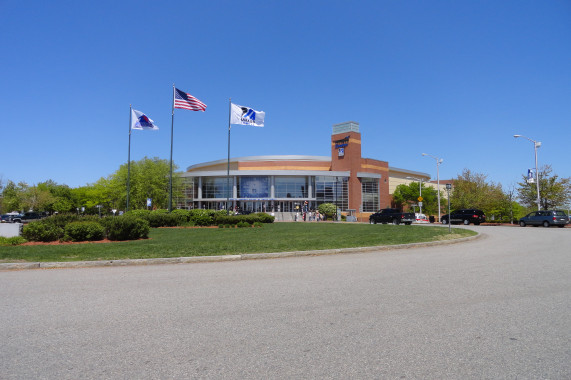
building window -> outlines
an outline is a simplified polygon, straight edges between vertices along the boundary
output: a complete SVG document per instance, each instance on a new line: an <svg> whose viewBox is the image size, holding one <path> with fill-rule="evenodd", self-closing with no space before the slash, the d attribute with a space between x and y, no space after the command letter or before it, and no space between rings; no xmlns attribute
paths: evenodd
<svg viewBox="0 0 571 380"><path fill-rule="evenodd" d="M221 198L226 198L232 196L231 189L232 191L232 178L228 181L228 177L202 177L202 199Z"/></svg>
<svg viewBox="0 0 571 380"><path fill-rule="evenodd" d="M343 211L348 209L348 177L337 177L317 176L315 179L315 196L317 205L324 203L331 203L335 204Z"/></svg>
<svg viewBox="0 0 571 380"><path fill-rule="evenodd" d="M275 198L308 198L308 188L307 177L275 177Z"/></svg>
<svg viewBox="0 0 571 380"><path fill-rule="evenodd" d="M194 177L183 177L179 188L173 189L173 195L175 208L185 209L189 209L193 208L193 200L198 197L198 178Z"/></svg>
<svg viewBox="0 0 571 380"><path fill-rule="evenodd" d="M269 198L270 194L270 184L269 177L265 176L244 176L239 178L238 185L238 198L249 198L254 199L265 198Z"/></svg>
<svg viewBox="0 0 571 380"><path fill-rule="evenodd" d="M362 212L374 212L378 211L379 205L379 192L378 179L374 178L361 178L362 190Z"/></svg>

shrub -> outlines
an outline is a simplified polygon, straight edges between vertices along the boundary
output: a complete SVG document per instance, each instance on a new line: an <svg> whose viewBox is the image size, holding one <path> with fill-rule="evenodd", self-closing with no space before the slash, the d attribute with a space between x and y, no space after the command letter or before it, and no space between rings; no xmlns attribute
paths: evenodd
<svg viewBox="0 0 571 380"><path fill-rule="evenodd" d="M89 221L82 222L74 222L70 223L65 226L65 231L64 240L77 241L95 241L103 239L105 234L105 230L103 226L97 222Z"/></svg>
<svg viewBox="0 0 571 380"><path fill-rule="evenodd" d="M332 203L323 203L318 206L319 213L323 214L328 218L332 218L335 214L337 209L336 205Z"/></svg>
<svg viewBox="0 0 571 380"><path fill-rule="evenodd" d="M26 242L27 242L27 240L20 236L17 236L13 237L8 237L10 238L4 237L0 237L0 246L13 246L22 244Z"/></svg>
<svg viewBox="0 0 571 380"><path fill-rule="evenodd" d="M265 213L253 213L255 214L243 215L216 215L213 223L218 225L221 224L230 224L235 225L241 222L245 222L251 225L256 222L265 223L273 223L276 218Z"/></svg>
<svg viewBox="0 0 571 380"><path fill-rule="evenodd" d="M180 215L171 214L162 212L158 212L152 211L148 216L147 220L152 228L165 227L171 227L179 225Z"/></svg>
<svg viewBox="0 0 571 380"><path fill-rule="evenodd" d="M263 223L261 222L254 222L253 225L255 227L263 227Z"/></svg>
<svg viewBox="0 0 571 380"><path fill-rule="evenodd" d="M202 226L208 226L213 224L214 220L214 216L217 212L213 210L195 209L189 211L190 217L189 221L195 225Z"/></svg>
<svg viewBox="0 0 571 380"><path fill-rule="evenodd" d="M272 223L275 221L275 217L270 215L266 213L257 213L253 214L250 214L256 216L257 220L258 221L262 223Z"/></svg>
<svg viewBox="0 0 571 380"><path fill-rule="evenodd" d="M56 241L64 237L64 229L58 226L54 223L42 221L34 221L24 226L23 230L22 235L26 240L33 241L38 241L45 242Z"/></svg>
<svg viewBox="0 0 571 380"><path fill-rule="evenodd" d="M176 215L178 218L180 222L179 223L181 224L185 224L191 221L191 214L189 210L179 209L174 209L176 210L172 210L171 214Z"/></svg>
<svg viewBox="0 0 571 380"><path fill-rule="evenodd" d="M221 229L225 227L225 225L221 224L219 224L218 227L219 228Z"/></svg>
<svg viewBox="0 0 571 380"><path fill-rule="evenodd" d="M135 217L131 215L121 215L123 216L105 218L104 223L106 230L107 238L110 240L134 240L142 238L147 238L150 228L149 222L143 219Z"/></svg>
<svg viewBox="0 0 571 380"><path fill-rule="evenodd" d="M244 221L242 221L236 224L236 225L238 228L242 228L251 227L251 224L248 223Z"/></svg>
<svg viewBox="0 0 571 380"><path fill-rule="evenodd" d="M81 220L82 216L72 213L63 213L59 214L53 215L42 220L42 223L47 223L55 225L63 229L67 224Z"/></svg>
<svg viewBox="0 0 571 380"><path fill-rule="evenodd" d="M131 210L125 213L124 215L128 215L137 217L143 219L148 220L148 218L149 214L153 211L144 209L140 209L138 210Z"/></svg>

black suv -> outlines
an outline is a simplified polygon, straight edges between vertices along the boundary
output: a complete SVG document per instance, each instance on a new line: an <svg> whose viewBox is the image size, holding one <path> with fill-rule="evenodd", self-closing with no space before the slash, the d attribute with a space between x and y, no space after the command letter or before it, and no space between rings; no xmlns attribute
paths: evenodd
<svg viewBox="0 0 571 380"><path fill-rule="evenodd" d="M25 212L24 214L19 216L15 216L12 220L13 223L27 223L33 221L42 219L44 216L43 214L34 212Z"/></svg>
<svg viewBox="0 0 571 380"><path fill-rule="evenodd" d="M441 217L442 224L448 224L449 219L451 224L456 224L463 223L464 225L468 225L471 223L478 225L486 221L486 217L483 211L475 209L461 209L445 215Z"/></svg>

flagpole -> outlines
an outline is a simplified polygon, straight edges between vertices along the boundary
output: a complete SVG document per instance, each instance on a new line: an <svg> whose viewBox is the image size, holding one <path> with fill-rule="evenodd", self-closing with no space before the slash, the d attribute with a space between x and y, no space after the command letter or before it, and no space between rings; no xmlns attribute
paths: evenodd
<svg viewBox="0 0 571 380"><path fill-rule="evenodd" d="M227 204L226 202L227 215L229 215L229 202L230 182L230 178L229 174L230 170L230 141L231 119L231 98L229 98L229 111L228 132L228 151L227 172Z"/></svg>
<svg viewBox="0 0 571 380"><path fill-rule="evenodd" d="M173 99L172 108L171 127L171 131L170 154L170 165L169 188L169 192L168 211L171 212L172 210L172 185L173 163L173 143L174 109L175 87L174 82L173 84Z"/></svg>
<svg viewBox="0 0 571 380"><path fill-rule="evenodd" d="M129 121L129 133L128 154L128 169L127 184L126 205L126 211L129 211L129 203L130 183L130 155L131 137L131 133L132 113L132 104L130 104Z"/></svg>

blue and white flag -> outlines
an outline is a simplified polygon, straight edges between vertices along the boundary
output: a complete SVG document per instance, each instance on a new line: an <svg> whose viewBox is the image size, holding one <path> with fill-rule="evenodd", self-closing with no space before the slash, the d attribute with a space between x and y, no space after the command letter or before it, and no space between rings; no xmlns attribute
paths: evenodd
<svg viewBox="0 0 571 380"><path fill-rule="evenodd" d="M143 113L137 110L131 109L131 129L140 130L158 130L159 128L154 124L152 120Z"/></svg>
<svg viewBox="0 0 571 380"><path fill-rule="evenodd" d="M260 127L263 127L264 125L265 112L253 110L252 108L242 106L234 104L231 104L231 111L230 124L249 125Z"/></svg>

